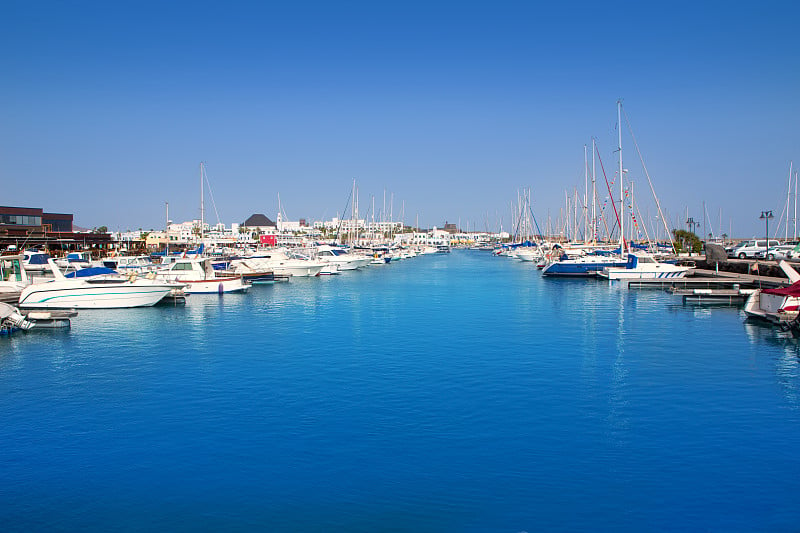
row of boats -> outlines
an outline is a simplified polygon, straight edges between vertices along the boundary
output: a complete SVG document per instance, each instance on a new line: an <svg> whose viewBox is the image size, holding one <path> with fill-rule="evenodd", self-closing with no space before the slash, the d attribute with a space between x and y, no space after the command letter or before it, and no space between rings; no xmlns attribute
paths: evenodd
<svg viewBox="0 0 800 533"><path fill-rule="evenodd" d="M59 260L33 253L0 256L0 300L13 302L21 309L62 309L119 308L153 306L166 298L179 299L189 294L246 292L254 283L268 283L292 277L306 277L337 273L412 257L421 253L434 253L441 250L382 249L355 251L341 247L324 245L314 249L291 252L281 249L269 249L234 257L206 257L200 249L194 254L164 256L160 263L155 263L147 256L120 256L91 261L85 253L70 254Z"/></svg>
<svg viewBox="0 0 800 533"><path fill-rule="evenodd" d="M523 261L535 262L542 271L543 276L562 277L592 277L599 276L610 280L643 279L659 278L664 279L684 278L694 268L692 264L680 264L675 260L666 260L644 249L620 253L621 247L612 250L610 246L603 246L580 244L543 244L527 243L528 245L511 246L498 250L498 254L514 257Z"/></svg>
<svg viewBox="0 0 800 533"><path fill-rule="evenodd" d="M597 276L611 280L657 279L667 280L683 278L695 268L692 264L678 264L674 261L658 260L655 255L642 250L628 252L623 258L618 251L578 245L532 246L511 246L495 251L499 255L504 255L524 261L534 261L542 271L543 276L562 277L593 277ZM739 289L746 298L743 310L747 318L767 322L784 330L794 330L800 332L800 274L785 260L778 264L790 281L790 287Z"/></svg>

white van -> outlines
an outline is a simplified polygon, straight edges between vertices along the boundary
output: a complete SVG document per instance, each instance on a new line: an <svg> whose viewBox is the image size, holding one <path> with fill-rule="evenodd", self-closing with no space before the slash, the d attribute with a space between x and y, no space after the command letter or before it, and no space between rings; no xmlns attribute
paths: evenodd
<svg viewBox="0 0 800 533"><path fill-rule="evenodd" d="M762 254L767 251L766 240L762 239L750 240L741 242L733 248L729 255L733 257L741 259L750 258L754 258L757 252L762 252ZM780 245L780 241L769 239L769 247L771 247Z"/></svg>

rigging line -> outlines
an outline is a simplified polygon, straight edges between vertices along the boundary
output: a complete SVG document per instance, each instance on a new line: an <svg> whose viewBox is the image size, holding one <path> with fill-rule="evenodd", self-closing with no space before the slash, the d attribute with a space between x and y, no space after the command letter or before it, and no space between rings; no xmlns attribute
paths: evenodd
<svg viewBox="0 0 800 533"><path fill-rule="evenodd" d="M543 235L540 228L538 224L538 222L533 212L532 207L532 203L531 205L530 201L528 205L529 211L536 227L537 231L540 236Z"/></svg>
<svg viewBox="0 0 800 533"><path fill-rule="evenodd" d="M652 241L649 235L646 224L644 223L645 219L641 215L641 209L638 203L631 194L632 218L632 222L634 222L634 227L641 227L644 233L646 239L650 244Z"/></svg>
<svg viewBox="0 0 800 533"><path fill-rule="evenodd" d="M203 173L205 181L208 187L209 194L211 198L217 220L217 224L221 223L220 219L215 202L213 195L213 192L210 185L210 181L208 180L207 173L204 166Z"/></svg>
<svg viewBox="0 0 800 533"><path fill-rule="evenodd" d="M353 190L351 189L346 205L342 213L342 217L339 219L339 223L337 227L336 235L334 240L334 244L336 244L339 238L341 227L348 208L353 195Z"/></svg>
<svg viewBox="0 0 800 533"><path fill-rule="evenodd" d="M715 237L713 225L711 222L707 207L707 206L704 201L704 206L706 221L707 221L709 225L709 229L711 233L711 238L715 240Z"/></svg>
<svg viewBox="0 0 800 533"><path fill-rule="evenodd" d="M784 214L786 217L785 221L786 225L786 231L788 235L789 212L788 211L789 197L791 193L791 161L790 163L790 170L789 183L787 186L787 196L786 194L787 201L785 205L781 200L782 211L777 224L775 224L775 229L773 233L773 237L776 238L778 237L778 231L781 225L784 221Z"/></svg>
<svg viewBox="0 0 800 533"><path fill-rule="evenodd" d="M599 152L597 146L595 146L595 150L600 163L601 169L609 194L609 199L612 205L615 214L617 227L618 225L619 227L620 217L613 198L613 194L610 187ZM611 232L609 232L609 240L611 237ZM622 179L621 175L618 179ZM606 227L608 232L607 222ZM612 231L614 229L612 226ZM624 235L622 238L624 239Z"/></svg>
<svg viewBox="0 0 800 533"><path fill-rule="evenodd" d="M631 125L626 112L623 108L622 112L625 118L626 123L644 171L646 176L658 210L658 214L661 216L664 223L665 229L674 253L676 250L675 245L663 214L658 196L656 194L649 173L645 164Z"/></svg>
<svg viewBox="0 0 800 533"><path fill-rule="evenodd" d="M599 212L599 218L596 213L595 220L595 224L597 224L598 220L602 221L606 231L606 237L609 241L611 238L611 234L610 234L605 214L606 204L608 202L602 202L602 199L599 195L599 191L595 190L595 199L598 204L601 205ZM595 227L597 233L599 228Z"/></svg>

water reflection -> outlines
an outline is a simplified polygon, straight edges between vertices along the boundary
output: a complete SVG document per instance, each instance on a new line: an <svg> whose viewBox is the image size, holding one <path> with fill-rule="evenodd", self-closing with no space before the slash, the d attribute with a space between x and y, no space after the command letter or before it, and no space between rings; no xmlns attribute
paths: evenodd
<svg viewBox="0 0 800 533"><path fill-rule="evenodd" d="M626 306L631 302L627 302L628 290L620 284L614 288L617 302L617 320L616 353L612 369L612 379L610 395L609 430L612 444L621 447L627 442L626 437L631 423L627 414L628 400L626 393L628 372L625 364L626 316Z"/></svg>
<svg viewBox="0 0 800 533"><path fill-rule="evenodd" d="M758 346L764 346L774 349L767 352L760 350L755 353L760 355L769 354L774 363L777 381L790 408L800 411L800 338L791 331L783 331L769 324L751 320L745 320L743 326L751 344Z"/></svg>

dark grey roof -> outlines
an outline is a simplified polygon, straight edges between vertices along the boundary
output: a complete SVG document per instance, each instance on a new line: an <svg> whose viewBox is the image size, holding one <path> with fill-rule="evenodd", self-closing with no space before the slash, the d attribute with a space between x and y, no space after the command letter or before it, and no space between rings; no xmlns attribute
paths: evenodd
<svg viewBox="0 0 800 533"><path fill-rule="evenodd" d="M253 214L241 225L248 227L264 227L271 226L275 227L277 225L263 214Z"/></svg>

